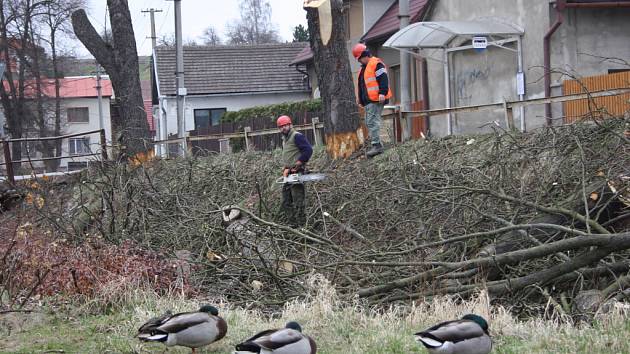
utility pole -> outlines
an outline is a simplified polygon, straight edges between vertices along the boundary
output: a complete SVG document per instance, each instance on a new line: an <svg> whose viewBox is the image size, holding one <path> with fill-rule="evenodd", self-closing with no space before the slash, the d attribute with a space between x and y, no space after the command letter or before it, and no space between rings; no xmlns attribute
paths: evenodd
<svg viewBox="0 0 630 354"><path fill-rule="evenodd" d="M102 96L101 75L101 69L100 64L96 63L96 76L97 84L96 88L97 92L98 103L99 125L99 129L104 129L105 126L102 105Z"/></svg>
<svg viewBox="0 0 630 354"><path fill-rule="evenodd" d="M400 51L400 74L401 92L400 103L401 101L400 110L403 111L410 111L410 55L404 51ZM406 28L409 24L409 0L399 0L399 11L400 29ZM412 136L412 120L409 116L405 116L405 124L403 127L403 141L410 140Z"/></svg>
<svg viewBox="0 0 630 354"><path fill-rule="evenodd" d="M154 50L156 46L156 40L157 40L155 28L155 13L158 12L162 12L162 9L157 9L152 8L145 10L141 10L142 13L150 13L151 28L151 32L152 46L152 50Z"/></svg>
<svg viewBox="0 0 630 354"><path fill-rule="evenodd" d="M151 71L152 75L151 76L152 80L155 80L154 65L153 57L155 56L155 49L157 45L156 41L157 39L155 28L155 13L163 11L159 9L150 8L150 9L140 11L143 13L150 13L151 27L152 51ZM158 121L156 125L157 136L157 140L166 140L168 133L166 129L166 116L163 123L160 119L162 115L160 110L157 119L154 115L154 120ZM156 156L162 156L162 144L156 144Z"/></svg>
<svg viewBox="0 0 630 354"><path fill-rule="evenodd" d="M184 138L184 125L185 121L184 114L184 101L187 91L184 85L183 45L182 38L181 8L181 0L174 0L175 20L176 42L176 80L177 102L177 114L178 138ZM182 143L182 156L186 156L187 145L184 140Z"/></svg>

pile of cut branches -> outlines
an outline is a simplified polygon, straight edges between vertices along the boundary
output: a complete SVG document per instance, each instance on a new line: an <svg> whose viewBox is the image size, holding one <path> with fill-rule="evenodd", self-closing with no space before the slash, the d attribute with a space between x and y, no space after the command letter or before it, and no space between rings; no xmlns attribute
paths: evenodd
<svg viewBox="0 0 630 354"><path fill-rule="evenodd" d="M524 306L553 302L560 311L571 312L575 299L586 290L596 291L600 300L627 295L630 248L630 180L630 141L623 134L623 118L537 130L526 134L498 130L491 134L412 142L399 146L372 160L331 161L317 153L310 168L329 174L327 181L308 185L308 221L303 229L288 228L279 209L281 188L274 182L281 169L278 152L259 152L151 162L142 166L102 166L85 173L62 204L39 209L46 218L69 233L80 235L88 228L110 242L133 241L148 248L192 251L192 262L198 264L197 283L208 294L224 296L234 303L280 304L304 293L303 281L306 274L316 272L325 275L348 299L357 295L372 303L386 303L430 297L437 294L456 294L464 296L485 287L493 298Z"/></svg>

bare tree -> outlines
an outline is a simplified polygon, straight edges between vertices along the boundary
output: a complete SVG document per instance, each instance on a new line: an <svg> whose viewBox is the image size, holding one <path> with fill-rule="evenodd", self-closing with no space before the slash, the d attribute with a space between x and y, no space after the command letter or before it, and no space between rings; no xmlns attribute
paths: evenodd
<svg viewBox="0 0 630 354"><path fill-rule="evenodd" d="M157 45L160 46L174 47L176 39L175 38L175 34L171 32L171 33L161 35L161 36L157 38Z"/></svg>
<svg viewBox="0 0 630 354"><path fill-rule="evenodd" d="M112 42L108 43L99 35L90 22L84 10L75 11L72 15L72 22L75 33L79 39L102 66L109 75L116 95L116 102L119 108L119 119L111 123L120 147L120 158L125 159L134 155L148 150L150 137L148 124L141 94L137 51L132 23L127 0L107 0L112 33Z"/></svg>
<svg viewBox="0 0 630 354"><path fill-rule="evenodd" d="M51 132L53 136L57 136L61 135L61 105L60 90L61 86L60 81L62 74L60 69L59 52L58 48L60 36L71 32L70 24L69 20L71 13L85 5L85 1L81 0L62 0L46 3L44 7L41 22L43 26L42 31L48 32L40 38L49 44L52 64L52 76L54 79L54 112ZM61 156L62 148L62 141L59 140L43 142L41 151L44 157L53 156ZM45 163L48 170L57 171L61 160L47 160ZM40 122L40 131L44 131L48 128L41 124L45 121L43 117L38 121Z"/></svg>
<svg viewBox="0 0 630 354"><path fill-rule="evenodd" d="M232 24L226 25L227 31L228 43L237 45L246 44L255 44L278 43L280 39L275 28L271 20L271 6L267 0L239 0L239 6L241 19Z"/></svg>
<svg viewBox="0 0 630 354"><path fill-rule="evenodd" d="M343 0L331 0L322 3L317 1L319 7L310 7L306 4L307 15L311 47L314 53L314 59L324 110L326 144L329 155L334 158L346 158L361 147L363 140L360 127L358 109L356 103L354 87L347 52L345 34L345 23L343 19ZM330 11L320 11L322 6L330 6Z"/></svg>
<svg viewBox="0 0 630 354"><path fill-rule="evenodd" d="M11 138L22 138L27 131L29 126L32 122L33 115L28 106L27 88L32 82L33 75L32 70L32 54L39 49L34 46L32 33L33 27L33 19L37 14L38 9L44 2L27 0L28 1L14 0L10 1L0 0L0 52L7 67L5 73L7 85L0 85L0 97L6 118L7 130ZM22 144L12 144L11 151L16 160L22 156ZM20 167L20 163L14 163L16 168Z"/></svg>
<svg viewBox="0 0 630 354"><path fill-rule="evenodd" d="M201 36L202 42L203 44L212 46L221 45L222 41L219 35L216 30L213 26L210 26L206 28Z"/></svg>

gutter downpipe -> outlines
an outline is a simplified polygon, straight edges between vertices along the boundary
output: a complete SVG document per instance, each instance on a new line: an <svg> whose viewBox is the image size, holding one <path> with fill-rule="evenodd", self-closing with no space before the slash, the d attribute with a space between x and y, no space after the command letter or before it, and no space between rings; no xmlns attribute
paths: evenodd
<svg viewBox="0 0 630 354"><path fill-rule="evenodd" d="M449 60L449 55L446 44L443 48L443 66L445 86L445 98L446 108L451 108L450 80L449 63L448 58ZM447 114L447 135L453 135L452 115L449 111Z"/></svg>
<svg viewBox="0 0 630 354"><path fill-rule="evenodd" d="M401 93L400 102L400 111L405 112L410 110L411 106L410 77L410 68L411 58L409 54L401 50L400 55L400 95ZM400 23L399 28L401 30L409 25L410 20L409 11L409 0L398 0L399 8L399 19ZM402 141L407 141L412 139L412 129L413 125L412 118L408 115L403 114L404 124L402 131Z"/></svg>
<svg viewBox="0 0 630 354"><path fill-rule="evenodd" d="M551 96L551 62L550 43L551 37L557 29L562 24L564 19L563 12L566 4L566 0L558 0L555 5L556 15L557 15L556 20L544 36L544 48L543 52L544 58L544 83L545 97L548 98ZM545 111L546 125L550 127L553 123L551 108L551 103L545 103Z"/></svg>
<svg viewBox="0 0 630 354"><path fill-rule="evenodd" d="M310 80L310 76L307 71L300 69L299 66L301 64L295 64L295 70L300 73L306 76L307 77L307 81L306 85L309 90L311 90ZM305 65L306 67L306 64Z"/></svg>

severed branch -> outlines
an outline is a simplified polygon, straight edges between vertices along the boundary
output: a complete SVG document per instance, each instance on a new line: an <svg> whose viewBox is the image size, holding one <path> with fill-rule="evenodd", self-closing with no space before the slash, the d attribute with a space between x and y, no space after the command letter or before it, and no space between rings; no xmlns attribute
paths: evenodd
<svg viewBox="0 0 630 354"><path fill-rule="evenodd" d="M393 289L411 285L416 282L429 280L439 274L448 272L449 269L463 270L474 267L482 267L492 265L512 265L523 261L542 257L559 252L595 246L600 247L599 250L607 249L611 249L621 250L630 248L630 232L621 234L580 236L530 248L511 252L489 257L480 258L459 262L419 262L414 265L420 266L425 265L433 265L438 267L410 277L400 279L386 284L368 288L360 289L358 293L360 297L370 296L386 292ZM598 258L598 260L610 253L610 252ZM477 288L477 285L473 285L471 289ZM573 260L566 263L575 261Z"/></svg>

